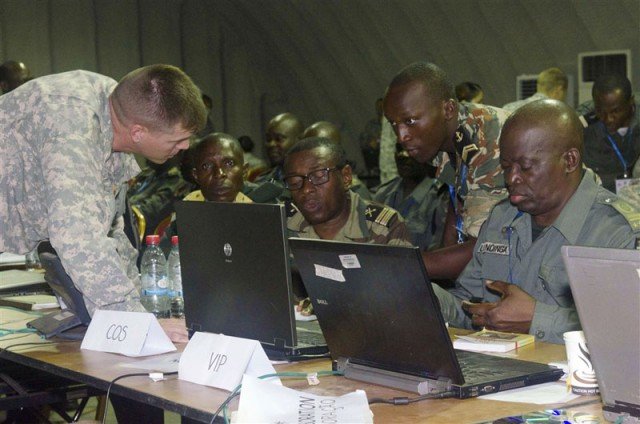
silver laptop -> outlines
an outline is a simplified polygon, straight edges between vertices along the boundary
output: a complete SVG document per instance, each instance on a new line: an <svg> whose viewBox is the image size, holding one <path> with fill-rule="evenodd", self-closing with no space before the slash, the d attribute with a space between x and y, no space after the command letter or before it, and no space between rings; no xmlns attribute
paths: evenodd
<svg viewBox="0 0 640 424"><path fill-rule="evenodd" d="M613 422L640 423L640 251L572 246L564 246L561 251L568 274L571 288L596 374L603 403L603 411L606 419Z"/></svg>
<svg viewBox="0 0 640 424"><path fill-rule="evenodd" d="M301 322L295 320L288 246L285 234L285 213L283 205L183 201L175 204L179 237L186 324L190 332L203 331L259 340L271 359L298 359L327 353L328 349L317 321Z"/></svg>

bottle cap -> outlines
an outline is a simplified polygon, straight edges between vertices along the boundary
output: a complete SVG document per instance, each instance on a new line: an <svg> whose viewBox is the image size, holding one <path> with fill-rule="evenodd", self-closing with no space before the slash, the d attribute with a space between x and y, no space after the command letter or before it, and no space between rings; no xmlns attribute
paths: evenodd
<svg viewBox="0 0 640 424"><path fill-rule="evenodd" d="M178 237L179 236L175 235L171 237L171 245L174 246L178 245L179 241L178 242Z"/></svg>
<svg viewBox="0 0 640 424"><path fill-rule="evenodd" d="M158 245L160 240L160 236L158 235L147 235L145 241L147 246L152 245Z"/></svg>

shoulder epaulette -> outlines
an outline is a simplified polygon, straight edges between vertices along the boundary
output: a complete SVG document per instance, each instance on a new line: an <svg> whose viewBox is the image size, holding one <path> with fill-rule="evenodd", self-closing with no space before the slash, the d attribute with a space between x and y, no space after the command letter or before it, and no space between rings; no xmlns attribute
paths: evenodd
<svg viewBox="0 0 640 424"><path fill-rule="evenodd" d="M168 175L173 177L182 175L181 174L181 172L179 168L177 167L171 167L167 172Z"/></svg>
<svg viewBox="0 0 640 424"><path fill-rule="evenodd" d="M291 200L286 200L284 204L285 204L285 209L287 218L291 218L292 217L298 213L298 209L295 206Z"/></svg>
<svg viewBox="0 0 640 424"><path fill-rule="evenodd" d="M604 200L604 203L611 205L615 209L626 219L634 231L640 230L640 212L636 208L626 201L620 198L608 198Z"/></svg>
<svg viewBox="0 0 640 424"><path fill-rule="evenodd" d="M365 220L373 222L388 227L392 220L397 214L398 212L391 208L386 206L374 203L369 203L365 209Z"/></svg>
<svg viewBox="0 0 640 424"><path fill-rule="evenodd" d="M585 128L599 121L597 116L594 111L589 113L579 116L579 119L582 124Z"/></svg>

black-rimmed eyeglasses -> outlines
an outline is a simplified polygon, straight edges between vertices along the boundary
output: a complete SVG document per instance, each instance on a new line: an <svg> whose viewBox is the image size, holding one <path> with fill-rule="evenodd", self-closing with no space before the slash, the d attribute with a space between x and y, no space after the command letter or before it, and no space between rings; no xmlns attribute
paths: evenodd
<svg viewBox="0 0 640 424"><path fill-rule="evenodd" d="M284 177L283 180L286 188L292 191L298 190L302 188L306 179L315 186L318 186L327 183L329 180L329 174L331 171L338 170L338 167L334 167L332 168L325 168L314 170L305 175L289 175Z"/></svg>

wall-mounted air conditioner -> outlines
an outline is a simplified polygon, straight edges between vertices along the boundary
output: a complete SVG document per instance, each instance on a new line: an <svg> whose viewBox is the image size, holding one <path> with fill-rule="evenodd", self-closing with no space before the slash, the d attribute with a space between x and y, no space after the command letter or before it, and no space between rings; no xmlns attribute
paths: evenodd
<svg viewBox="0 0 640 424"><path fill-rule="evenodd" d="M516 77L516 96L517 100L523 100L527 98L536 93L537 78L538 74L524 74Z"/></svg>
<svg viewBox="0 0 640 424"><path fill-rule="evenodd" d="M585 52L578 54L578 98L580 104L592 98L591 89L596 78L602 75L616 73L625 75L631 82L633 87L633 81L631 81L631 54L630 50L611 50L609 51Z"/></svg>

